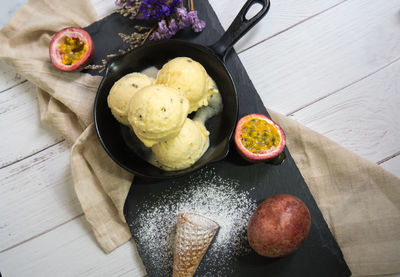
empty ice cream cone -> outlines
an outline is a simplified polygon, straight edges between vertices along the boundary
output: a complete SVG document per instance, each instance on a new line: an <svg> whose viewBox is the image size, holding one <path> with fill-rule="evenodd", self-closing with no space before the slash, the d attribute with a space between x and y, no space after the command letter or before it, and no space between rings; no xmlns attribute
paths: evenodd
<svg viewBox="0 0 400 277"><path fill-rule="evenodd" d="M180 213L178 216L174 249L173 277L186 277L193 276L196 270L208 248L219 227L217 223L203 216L192 213Z"/></svg>

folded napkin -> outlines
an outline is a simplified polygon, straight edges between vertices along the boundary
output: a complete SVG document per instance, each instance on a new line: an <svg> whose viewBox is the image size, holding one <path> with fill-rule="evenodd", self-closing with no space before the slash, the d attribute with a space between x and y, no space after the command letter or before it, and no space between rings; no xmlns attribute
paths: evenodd
<svg viewBox="0 0 400 277"><path fill-rule="evenodd" d="M56 31L69 26L85 27L98 19L89 0L29 0L0 32L0 58L12 65L15 70L37 86L38 99L42 121L59 131L71 144L71 166L75 189L85 215L92 227L95 236L102 249L107 253L129 240L131 235L121 212L134 175L127 172L114 163L102 148L95 133L92 114L93 102L101 77L82 73L63 73L53 67L48 56L48 47L52 36ZM326 138L292 120L273 111L269 111L273 119L284 128L287 138L287 146L291 153L319 207L330 229L335 237L354 276L387 274L400 272L400 180L377 165L363 159Z"/></svg>

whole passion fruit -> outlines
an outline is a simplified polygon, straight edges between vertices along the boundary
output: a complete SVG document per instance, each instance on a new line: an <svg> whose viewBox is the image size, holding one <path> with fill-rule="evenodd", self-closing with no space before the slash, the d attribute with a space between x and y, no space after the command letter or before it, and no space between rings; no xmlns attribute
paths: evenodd
<svg viewBox="0 0 400 277"><path fill-rule="evenodd" d="M235 134L235 143L238 151L243 158L251 162L261 162L271 160L281 154L284 149L286 141L285 135L281 127L265 115L261 114L250 114L241 118L236 125Z"/></svg>
<svg viewBox="0 0 400 277"><path fill-rule="evenodd" d="M309 211L307 207L301 199L289 194L278 194L265 200L259 205L249 221L248 226L247 235L250 246L260 255L273 258L285 256L297 250L303 244L309 233L311 225L311 219Z"/></svg>
<svg viewBox="0 0 400 277"><path fill-rule="evenodd" d="M51 60L54 66L59 69L63 71L80 71L90 62L94 55L94 48L92 40L89 34L84 30L80 28L73 27L69 27L57 32L53 38L50 43L49 52Z"/></svg>

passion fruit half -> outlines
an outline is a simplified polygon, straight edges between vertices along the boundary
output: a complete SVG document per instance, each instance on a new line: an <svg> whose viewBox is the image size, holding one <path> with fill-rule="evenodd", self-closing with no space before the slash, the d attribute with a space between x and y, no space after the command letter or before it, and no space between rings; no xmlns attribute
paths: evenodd
<svg viewBox="0 0 400 277"><path fill-rule="evenodd" d="M89 34L84 30L80 28L72 27L67 27L56 33L50 43L49 52L51 60L54 66L59 69L63 71L80 71L90 62L94 55L94 48L92 40Z"/></svg>
<svg viewBox="0 0 400 277"><path fill-rule="evenodd" d="M235 134L235 141L236 147L241 156L248 161L253 162L260 162L272 160L280 155L284 149L286 140L285 135L281 127L265 115L261 114L250 114L241 118L236 125Z"/></svg>

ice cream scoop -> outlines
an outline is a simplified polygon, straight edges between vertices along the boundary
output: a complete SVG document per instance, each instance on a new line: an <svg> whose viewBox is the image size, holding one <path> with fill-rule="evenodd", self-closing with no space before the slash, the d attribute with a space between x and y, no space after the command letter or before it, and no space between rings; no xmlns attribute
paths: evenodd
<svg viewBox="0 0 400 277"><path fill-rule="evenodd" d="M145 146L150 147L157 143L167 140L177 135L180 131L184 123L188 113L189 107L189 103L187 99L180 94L173 88L158 84L145 87L135 93L131 99L129 106L128 120L136 136L143 142Z"/></svg>
<svg viewBox="0 0 400 277"><path fill-rule="evenodd" d="M177 57L164 64L157 76L156 83L166 85L175 88L178 92L189 100L190 105L189 112L196 111L199 107L208 105L208 97L212 94L217 92L216 85L209 76L203 66L199 62L187 57Z"/></svg>
<svg viewBox="0 0 400 277"><path fill-rule="evenodd" d="M120 79L113 85L107 98L107 102L110 109L114 117L121 123L129 126L128 116L129 104L132 97L137 91L146 86L153 84L154 79L147 76L147 75L139 73L133 73L126 75Z"/></svg>
<svg viewBox="0 0 400 277"><path fill-rule="evenodd" d="M159 166L161 168L168 171L184 169L195 163L207 149L209 144L209 133L205 127L201 122L191 120L189 117L185 121L183 126L178 135L166 141L153 145L152 150L154 154L155 161Z"/></svg>

